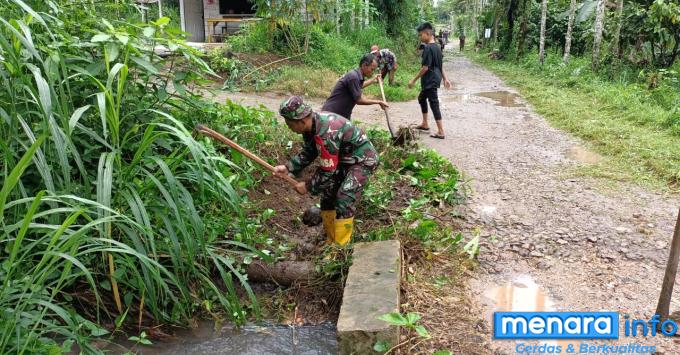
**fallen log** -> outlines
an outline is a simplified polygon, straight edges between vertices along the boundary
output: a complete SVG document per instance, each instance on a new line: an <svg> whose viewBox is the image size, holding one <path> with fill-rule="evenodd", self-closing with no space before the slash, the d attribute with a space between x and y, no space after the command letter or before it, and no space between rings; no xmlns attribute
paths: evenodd
<svg viewBox="0 0 680 355"><path fill-rule="evenodd" d="M300 282L311 281L321 276L316 270L314 262L308 261L283 261L271 264L265 262L260 260L256 260L247 266L246 272L250 281L261 282L274 282L280 285L289 286L296 282Z"/></svg>

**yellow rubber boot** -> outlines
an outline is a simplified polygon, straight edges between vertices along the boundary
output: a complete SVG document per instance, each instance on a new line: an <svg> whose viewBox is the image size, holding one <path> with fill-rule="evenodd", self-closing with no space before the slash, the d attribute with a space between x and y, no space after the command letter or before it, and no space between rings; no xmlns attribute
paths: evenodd
<svg viewBox="0 0 680 355"><path fill-rule="evenodd" d="M326 243L328 244L333 243L334 239L335 226L334 225L336 214L336 210L322 210L320 214L322 219L322 222L327 239Z"/></svg>
<svg viewBox="0 0 680 355"><path fill-rule="evenodd" d="M353 231L353 217L343 219L335 219L335 227L334 238L335 242L341 246L345 245L350 241Z"/></svg>

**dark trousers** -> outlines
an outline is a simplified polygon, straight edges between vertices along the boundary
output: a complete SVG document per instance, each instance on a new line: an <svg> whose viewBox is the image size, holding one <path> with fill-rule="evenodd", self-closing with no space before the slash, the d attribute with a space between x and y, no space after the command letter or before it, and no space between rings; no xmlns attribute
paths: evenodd
<svg viewBox="0 0 680 355"><path fill-rule="evenodd" d="M425 89L421 91L418 97L418 101L421 107L421 113L428 113L427 101L429 101L430 108L432 109L433 115L435 120L438 121L442 119L441 111L440 110L438 96L437 92L438 88L432 88L428 89Z"/></svg>

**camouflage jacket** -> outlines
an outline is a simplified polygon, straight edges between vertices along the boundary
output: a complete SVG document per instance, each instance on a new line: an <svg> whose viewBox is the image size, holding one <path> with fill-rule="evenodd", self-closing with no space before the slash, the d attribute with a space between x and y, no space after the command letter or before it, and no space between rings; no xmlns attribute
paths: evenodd
<svg viewBox="0 0 680 355"><path fill-rule="evenodd" d="M307 183L307 188L309 192L315 195L330 186L334 174L345 165L361 164L368 167L375 167L378 163L378 154L363 130L355 125L350 121L336 114L328 112L315 112L313 116L312 131L304 135L304 145L301 152L290 160L286 165L288 171L296 175L313 162L316 158L320 157L319 167L312 178Z"/></svg>
<svg viewBox="0 0 680 355"><path fill-rule="evenodd" d="M381 70L385 69L390 70L394 69L396 66L396 56L390 50L385 48L380 50L376 54L378 66L378 69Z"/></svg>

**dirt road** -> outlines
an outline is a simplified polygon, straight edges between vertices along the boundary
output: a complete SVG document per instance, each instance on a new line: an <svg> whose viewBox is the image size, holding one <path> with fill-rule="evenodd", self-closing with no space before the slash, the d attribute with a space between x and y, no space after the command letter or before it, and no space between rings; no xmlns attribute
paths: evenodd
<svg viewBox="0 0 680 355"><path fill-rule="evenodd" d="M658 297L673 226L680 201L678 196L649 191L639 187L575 174L575 168L582 164L606 164L606 158L590 152L568 134L552 127L498 77L461 56L449 53L445 68L454 81L454 88L440 93L447 137L444 141L422 136L423 143L448 158L470 178L473 192L464 214L464 224L469 231L478 229L481 235L480 268L470 285L488 322L494 310L511 310L616 311L634 318L647 319L653 314ZM416 124L421 116L416 102L392 103L391 116L399 125ZM664 354L680 353L680 342L665 337L647 338L620 338L621 345L632 341L645 345L657 345ZM275 95L263 96L228 94L231 99L248 104L262 104L276 111L281 98ZM376 106L355 108L354 118L365 123L384 125L382 113ZM514 353L514 343L494 341L492 346L503 352ZM676 285L676 291L671 310L680 310L680 286ZM311 100L315 107L319 107L322 100Z"/></svg>

